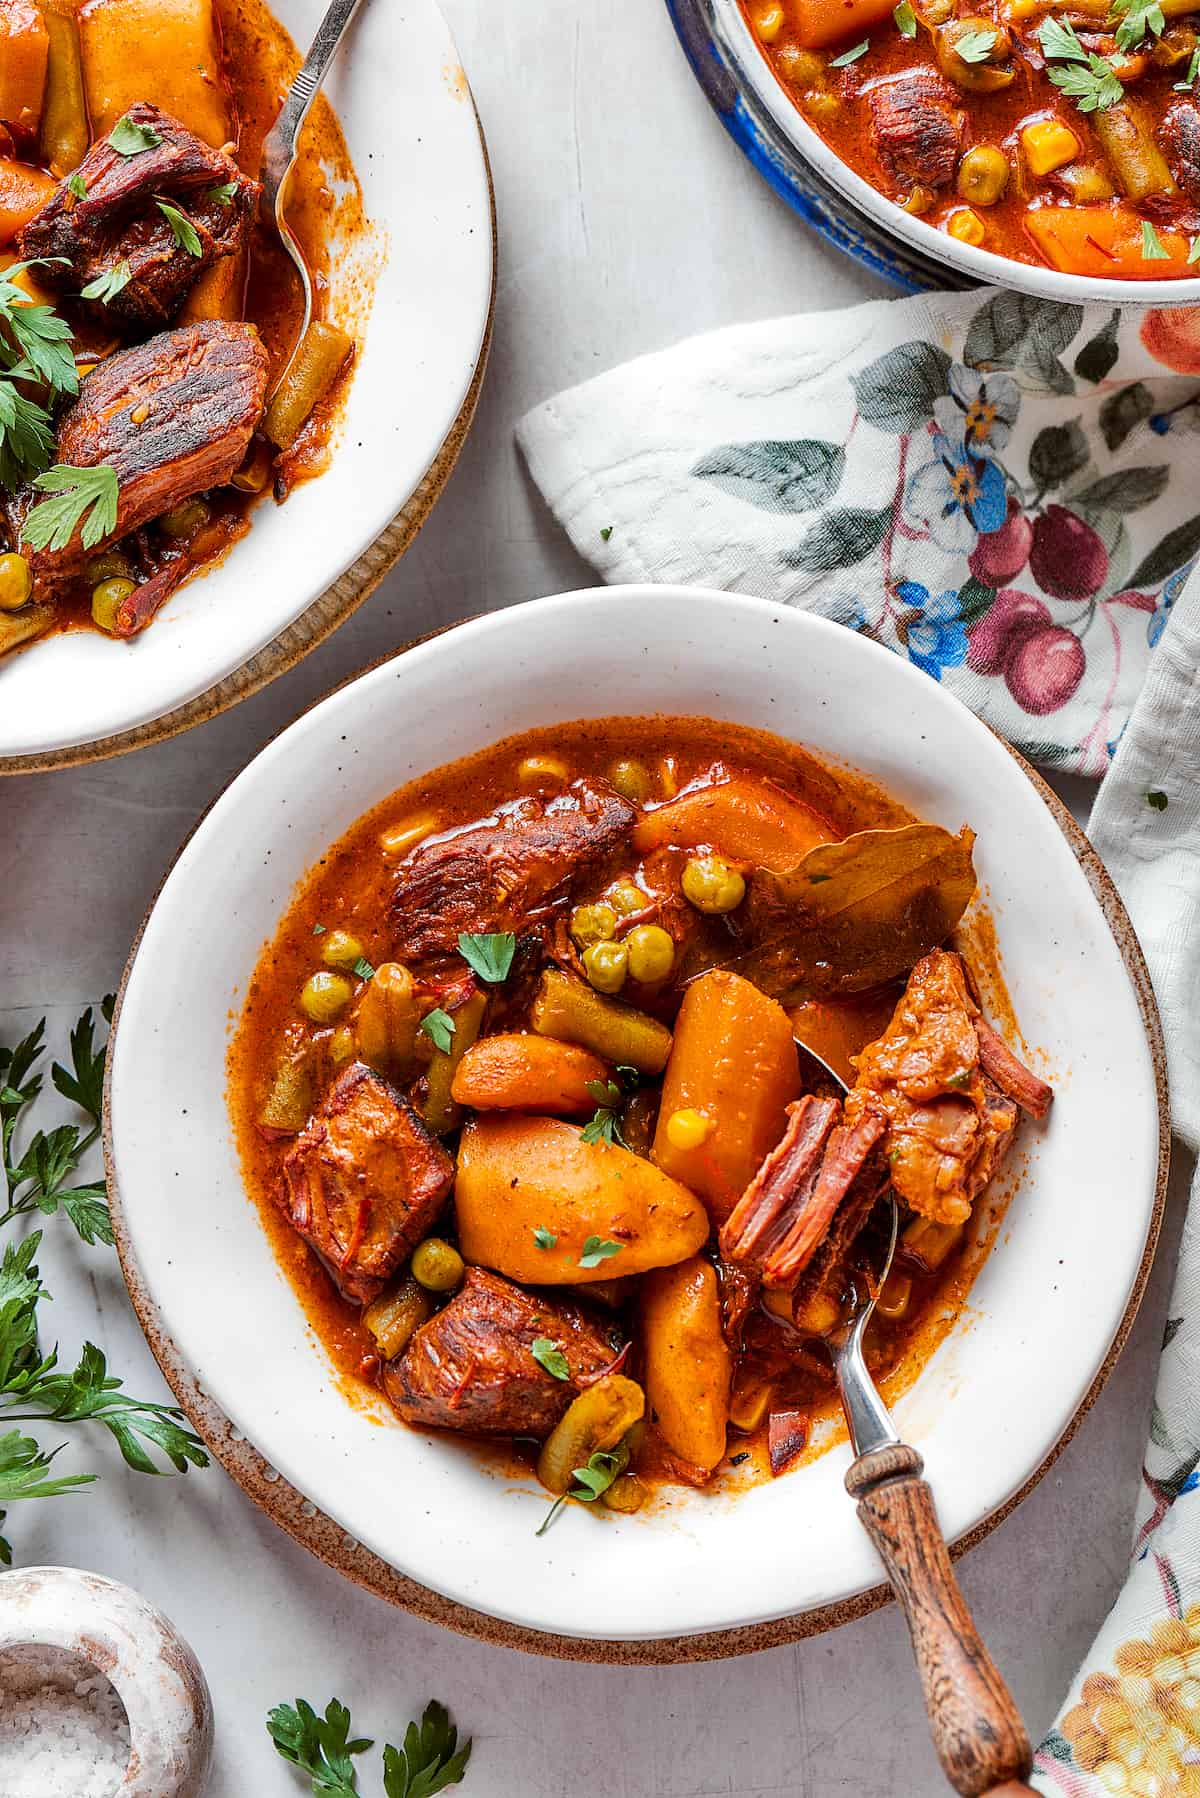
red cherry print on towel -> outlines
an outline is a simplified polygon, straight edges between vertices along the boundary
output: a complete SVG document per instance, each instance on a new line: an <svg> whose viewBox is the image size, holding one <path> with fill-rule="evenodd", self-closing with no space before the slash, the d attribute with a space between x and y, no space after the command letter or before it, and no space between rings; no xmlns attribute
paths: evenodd
<svg viewBox="0 0 1200 1798"><path fill-rule="evenodd" d="M1021 511L1017 500L1010 496L1006 521L997 531L981 536L969 560L969 569L976 579L989 586L998 588L1015 579L1028 562L1033 536L1033 526Z"/></svg>
<svg viewBox="0 0 1200 1798"><path fill-rule="evenodd" d="M1086 658L1082 645L1072 632L1062 627L1050 626L1030 633L1010 654L1005 669L1005 681L1014 699L1027 712L1041 717L1064 706L1078 688L1085 670Z"/></svg>
<svg viewBox="0 0 1200 1798"><path fill-rule="evenodd" d="M968 667L984 675L997 675L1002 673L1011 654L1029 634L1050 624L1050 611L1039 598L1016 589L1004 589L999 592L990 608L970 630L968 637Z"/></svg>
<svg viewBox="0 0 1200 1798"><path fill-rule="evenodd" d="M1062 506L1050 504L1034 523L1030 567L1038 586L1050 596L1061 600L1080 601L1092 597L1102 585L1108 570L1108 552L1096 532L1082 520Z"/></svg>

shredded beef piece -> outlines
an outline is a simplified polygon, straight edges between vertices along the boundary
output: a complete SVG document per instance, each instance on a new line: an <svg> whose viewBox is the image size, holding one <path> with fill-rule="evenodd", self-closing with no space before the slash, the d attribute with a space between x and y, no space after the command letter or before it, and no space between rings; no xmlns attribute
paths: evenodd
<svg viewBox="0 0 1200 1798"><path fill-rule="evenodd" d="M950 1225L966 1221L973 1201L998 1166L1018 1118L1014 1098L1036 1116L1045 1115L1052 1091L1025 1068L981 1019L958 955L938 949L918 962L887 1031L857 1059L858 1081L845 1103L847 1121L856 1122L869 1110L886 1117L886 1146L893 1184L902 1200L915 1212Z"/></svg>
<svg viewBox="0 0 1200 1798"><path fill-rule="evenodd" d="M372 1300L437 1219L452 1184L455 1164L406 1100L375 1072L356 1062L342 1073L319 1110L309 1121L284 1160L279 1203L291 1223L316 1252L345 1298L365 1304Z"/></svg>
<svg viewBox="0 0 1200 1798"><path fill-rule="evenodd" d="M82 199L64 181L19 235L21 258L55 258L39 269L39 279L51 287L74 294L126 263L131 277L118 294L94 307L102 316L142 331L158 329L172 321L198 276L215 261L235 253L243 244L262 189L244 175L230 156L200 141L180 121L141 101L130 108L126 117L158 135L160 142L133 155L122 155L107 137L95 143L71 178L88 190ZM198 253L179 242L160 200L178 209L198 239Z"/></svg>
<svg viewBox="0 0 1200 1798"><path fill-rule="evenodd" d="M423 841L400 868L391 912L397 958L413 964L457 954L459 933L545 932L569 902L572 883L629 830L635 817L634 808L603 780L590 778L574 781L564 793L548 801L532 797L500 808L492 821Z"/></svg>
<svg viewBox="0 0 1200 1798"><path fill-rule="evenodd" d="M227 482L242 461L263 409L269 360L255 328L241 323L203 321L166 332L106 358L82 381L79 396L58 423L56 462L76 467L111 466L119 483L117 527L88 551L83 550L79 526L65 549L28 552L39 596L50 596L76 574L89 554L121 538L204 489ZM37 496L26 488L10 502L7 515L17 530Z"/></svg>
<svg viewBox="0 0 1200 1798"><path fill-rule="evenodd" d="M409 1424L481 1434L546 1438L584 1385L611 1367L617 1350L607 1328L578 1305L532 1293L493 1273L471 1266L459 1294L415 1333L405 1351L383 1368L383 1389L400 1416ZM532 1343L539 1337L551 1338L564 1354L571 1374L566 1381L555 1378L532 1356Z"/></svg>

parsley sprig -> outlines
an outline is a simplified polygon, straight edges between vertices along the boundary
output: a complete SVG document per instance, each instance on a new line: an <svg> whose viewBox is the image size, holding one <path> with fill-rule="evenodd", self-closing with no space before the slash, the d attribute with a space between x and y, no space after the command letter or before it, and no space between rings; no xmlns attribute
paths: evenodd
<svg viewBox="0 0 1200 1798"><path fill-rule="evenodd" d="M977 64L986 61L996 45L998 33L994 30L964 32L953 41L953 52L962 61L968 64Z"/></svg>
<svg viewBox="0 0 1200 1798"><path fill-rule="evenodd" d="M160 134L147 124L136 122L126 113L113 127L108 140L112 148L123 157L127 159L140 154L161 144L163 140Z"/></svg>
<svg viewBox="0 0 1200 1798"><path fill-rule="evenodd" d="M626 1145L620 1129L619 1113L623 1094L616 1081L596 1079L587 1083L586 1091L596 1102L597 1109L582 1131L581 1140L586 1144L599 1143L604 1146Z"/></svg>
<svg viewBox="0 0 1200 1798"><path fill-rule="evenodd" d="M297 1699L295 1705L280 1704L269 1713L266 1726L279 1755L310 1778L312 1792L331 1798L358 1798L357 1770L353 1762L374 1745L370 1738L350 1738L351 1716L345 1704L331 1698L322 1719L305 1699ZM445 1706L433 1701L426 1706L419 1723L409 1722L400 1749L388 1743L383 1750L383 1779L386 1798L429 1798L463 1779L473 1746L471 1739L459 1748L458 1733Z"/></svg>
<svg viewBox="0 0 1200 1798"><path fill-rule="evenodd" d="M107 303L118 296L130 282L132 278L131 266L127 259L123 259L88 283L80 291L80 298Z"/></svg>
<svg viewBox="0 0 1200 1798"><path fill-rule="evenodd" d="M53 496L34 506L25 519L21 533L22 539L36 549L56 551L66 549L82 519L80 538L83 549L91 549L115 531L117 525L119 485L115 469L102 465L85 467L57 464L34 477L34 487Z"/></svg>
<svg viewBox="0 0 1200 1798"><path fill-rule="evenodd" d="M1067 67L1047 69L1051 82L1076 101L1080 111L1084 113L1107 109L1124 99L1124 88L1110 61L1085 49L1074 28L1066 19L1046 17L1037 34L1046 58L1066 63Z"/></svg>
<svg viewBox="0 0 1200 1798"><path fill-rule="evenodd" d="M1160 38L1165 30L1165 19L1160 0L1111 0L1111 13L1120 19L1116 34L1116 43L1119 50L1127 51L1141 44L1148 33Z"/></svg>
<svg viewBox="0 0 1200 1798"><path fill-rule="evenodd" d="M628 1446L623 1442L613 1451L596 1451L591 1454L585 1466L573 1469L573 1478L576 1483L554 1502L535 1535L540 1537L548 1530L569 1500L584 1503L596 1503L628 1467L630 1456Z"/></svg>
<svg viewBox="0 0 1200 1798"><path fill-rule="evenodd" d="M193 223L178 205L162 197L157 197L155 203L168 224L176 244L193 257L199 259L204 255L200 237Z"/></svg>
<svg viewBox="0 0 1200 1798"><path fill-rule="evenodd" d="M47 468L54 456L54 441L50 406L56 398L77 395L79 383L74 361L70 328L50 305L35 303L17 281L17 276L38 265L38 260L13 263L0 276L0 485L11 492ZM45 389L43 396L31 397L17 383L32 383Z"/></svg>
<svg viewBox="0 0 1200 1798"><path fill-rule="evenodd" d="M57 1348L43 1352L39 1342L39 1306L49 1298L35 1263L42 1235L38 1230L21 1242L6 1245L0 1264L0 1506L16 1499L58 1496L93 1482L95 1474L50 1475L51 1466L63 1445L46 1452L37 1439L12 1426L25 1423L100 1424L114 1437L127 1464L137 1472L162 1473L150 1450L157 1450L179 1471L207 1464L207 1456L174 1407L126 1395L97 1345L86 1342L72 1371L60 1370ZM61 1124L47 1131L26 1132L26 1122L43 1089L44 1021L14 1047L0 1047L0 1226L37 1213L66 1215L84 1242L112 1244L113 1235L102 1181L71 1182L99 1132L106 1045L96 1043L95 1019L89 1007L70 1033L70 1065L52 1063L51 1076L55 1089L84 1113L89 1125ZM11 1546L0 1535L0 1562L11 1562ZM106 1021L111 1017L111 999L100 1008Z"/></svg>

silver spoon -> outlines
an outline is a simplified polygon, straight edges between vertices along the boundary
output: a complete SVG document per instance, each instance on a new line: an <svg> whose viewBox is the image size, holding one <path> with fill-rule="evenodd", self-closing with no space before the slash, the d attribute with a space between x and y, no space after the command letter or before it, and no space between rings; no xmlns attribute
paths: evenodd
<svg viewBox="0 0 1200 1798"><path fill-rule="evenodd" d="M303 308L301 327L286 363L280 368L275 384L276 390L288 372L312 319L313 303L311 280L303 253L285 218L284 189L297 155L301 130L339 45L362 0L330 0L302 67L289 89L275 122L263 143L262 159L263 211L271 216L280 242L297 270L302 290Z"/></svg>
<svg viewBox="0 0 1200 1798"><path fill-rule="evenodd" d="M908 1625L935 1748L951 1786L970 1798L1037 1798L1025 1781L1032 1768L1031 1746L1014 1701L982 1642L956 1580L920 1454L900 1438L866 1364L862 1344L881 1289L892 1264L898 1237L898 1205L890 1189L885 1196L892 1215L887 1253L877 1278L855 1277L846 1318L827 1341L856 1458L844 1477L847 1489L858 1502L858 1517L875 1545ZM844 1096L849 1090L844 1080L820 1057L797 1039L801 1052L818 1066Z"/></svg>

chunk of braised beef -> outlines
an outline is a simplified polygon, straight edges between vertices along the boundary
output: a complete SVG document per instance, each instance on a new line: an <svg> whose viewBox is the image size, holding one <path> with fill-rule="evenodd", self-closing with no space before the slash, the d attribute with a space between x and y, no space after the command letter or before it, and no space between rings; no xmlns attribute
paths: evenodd
<svg viewBox="0 0 1200 1798"><path fill-rule="evenodd" d="M403 1420L420 1427L457 1430L475 1434L546 1438L583 1385L611 1368L620 1346L614 1330L571 1301L551 1300L482 1269L470 1267L458 1295L415 1333L405 1351L383 1368L383 1390ZM547 1372L531 1351L538 1337L552 1341L565 1357L570 1376L564 1381Z"/></svg>
<svg viewBox="0 0 1200 1798"><path fill-rule="evenodd" d="M408 1102L377 1074L356 1062L340 1075L320 1109L309 1121L284 1160L279 1202L289 1221L319 1257L345 1298L364 1304L373 1299L438 1218L453 1181L454 1163Z"/></svg>
<svg viewBox="0 0 1200 1798"><path fill-rule="evenodd" d="M1016 1126L1018 1102L1040 1118L1051 1103L1052 1090L1024 1067L982 1018L960 956L937 949L916 964L888 1029L858 1057L858 1081L846 1101L846 1120L855 1122L868 1111L886 1119L886 1149L896 1193L916 1213L950 1225L966 1222L974 1199L994 1174Z"/></svg>
<svg viewBox="0 0 1200 1798"><path fill-rule="evenodd" d="M259 184L244 175L230 156L207 145L173 117L141 101L125 116L160 141L129 156L113 147L111 135L96 142L73 175L60 186L19 235L20 256L47 259L38 276L44 284L77 296L87 285L127 264L130 279L110 300L93 302L99 315L141 331L160 329L174 318L198 276L215 261L235 253L244 242L261 192ZM176 208L194 233L194 240L183 225L174 230L159 201Z"/></svg>
<svg viewBox="0 0 1200 1798"><path fill-rule="evenodd" d="M251 325L212 320L181 327L106 357L82 380L79 396L59 420L56 432L56 461L74 467L110 466L118 478L117 527L85 553L79 527L63 550L27 551L38 597L50 597L79 570L87 555L123 537L204 489L226 483L241 463L263 409L269 364L257 331ZM37 495L25 488L8 503L7 514L15 537Z"/></svg>
<svg viewBox="0 0 1200 1798"><path fill-rule="evenodd" d="M916 184L939 189L954 178L963 138L963 116L948 85L932 72L914 70L870 88L866 93L876 151L884 170L901 186L909 188Z"/></svg>
<svg viewBox="0 0 1200 1798"><path fill-rule="evenodd" d="M604 780L590 777L576 781L554 799L528 798L501 807L488 822L424 840L399 869L391 911L396 958L416 964L457 954L459 933L543 935L569 902L573 883L617 844L634 822L635 809Z"/></svg>
<svg viewBox="0 0 1200 1798"><path fill-rule="evenodd" d="M1200 204L1200 111L1191 97L1178 99L1170 105L1159 127L1159 139L1180 189L1195 204Z"/></svg>

